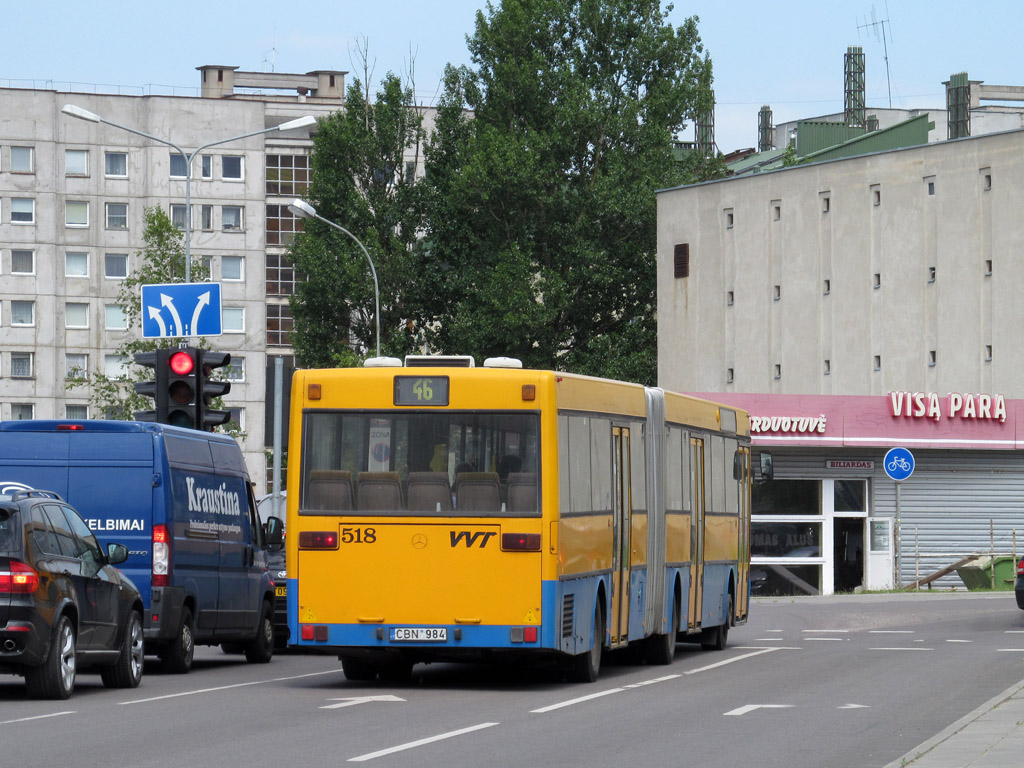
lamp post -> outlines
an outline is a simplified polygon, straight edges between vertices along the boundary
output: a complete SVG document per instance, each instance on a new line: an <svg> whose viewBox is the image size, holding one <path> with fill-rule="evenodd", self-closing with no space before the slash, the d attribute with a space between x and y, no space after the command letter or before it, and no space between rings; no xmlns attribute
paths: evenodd
<svg viewBox="0 0 1024 768"><path fill-rule="evenodd" d="M176 144L168 140L160 138L128 126L111 121L73 104L67 104L61 109L62 113L85 121L106 124L171 147L186 159L186 206L185 229L185 283L191 282L191 221L192 217L191 202L191 163L200 152L210 147L258 135L279 131L285 131L308 126L316 123L316 117L309 115L288 121L279 125L226 138L204 144L191 153L187 153Z"/></svg>
<svg viewBox="0 0 1024 768"><path fill-rule="evenodd" d="M315 218L342 232L355 241L364 254L369 264L374 283L375 293L376 357L380 359L380 302L378 278L373 262L367 250L361 241L353 234L343 227L319 215L314 207L301 199L293 199L288 208L293 214L300 218Z"/></svg>

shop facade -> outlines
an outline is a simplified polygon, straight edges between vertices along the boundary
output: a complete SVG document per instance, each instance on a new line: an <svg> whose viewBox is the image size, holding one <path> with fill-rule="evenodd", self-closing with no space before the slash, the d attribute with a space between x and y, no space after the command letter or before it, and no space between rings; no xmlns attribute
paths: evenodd
<svg viewBox="0 0 1024 768"><path fill-rule="evenodd" d="M883 396L844 396L695 393L748 411L751 416L751 440L755 456L751 533L751 590L754 595L823 594L912 586L927 579L927 588L965 589L955 570L936 579L935 574L972 554L1019 555L1024 548L1024 400L1005 399L1001 394L893 392ZM898 483L887 475L884 464L886 453L895 446L911 450L915 461L913 474ZM761 454L771 458L772 480L761 475Z"/></svg>

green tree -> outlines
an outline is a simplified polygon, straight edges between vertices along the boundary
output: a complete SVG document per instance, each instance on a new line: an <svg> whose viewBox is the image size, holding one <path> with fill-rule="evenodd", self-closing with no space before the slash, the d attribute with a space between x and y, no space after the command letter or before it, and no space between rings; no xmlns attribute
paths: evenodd
<svg viewBox="0 0 1024 768"><path fill-rule="evenodd" d="M445 352L516 356L532 367L549 367L652 383L656 380L656 190L694 180L694 169L673 160L672 143L686 122L711 106L711 63L700 45L695 16L673 29L658 0L506 0L477 14L475 30L468 42L474 68L447 68L434 131L426 145L427 219L410 290L417 307L418 321L431 345Z"/></svg>
<svg viewBox="0 0 1024 768"><path fill-rule="evenodd" d="M116 354L124 359L121 376L111 377L103 372L80 372L66 381L66 390L87 386L90 409L103 418L132 419L135 412L152 409L153 400L135 393L134 383L152 379L152 370L135 365L133 361L135 353L179 346L179 339L141 339L141 314L140 289L142 285L184 282L185 254L183 234L160 207L146 207L143 214L144 228L143 234L144 248L138 252L138 267L128 275L119 288L117 302L123 309L128 330L135 332L134 336L115 350ZM193 257L190 272L193 283L209 279L209 271L201 259ZM238 425L232 422L221 429L237 437L242 435ZM189 341L195 346L211 348L204 336ZM223 407L219 397L212 405L217 408Z"/></svg>
<svg viewBox="0 0 1024 768"><path fill-rule="evenodd" d="M380 289L382 350L399 356L411 349L414 341L406 323L405 290L411 250L421 223L419 196L414 174L407 172L406 162L416 163L422 139L422 118L414 103L412 87L404 86L396 75L387 74L373 103L358 78L346 90L346 109L321 120L314 138L310 200L319 215L347 229L364 244L376 269ZM296 236L289 254L298 273L303 277L290 301L294 322L291 341L300 365L307 367L353 366L359 359L349 343L350 334L364 351L376 349L375 293L371 270L361 249L351 238L316 219L305 219L305 231Z"/></svg>

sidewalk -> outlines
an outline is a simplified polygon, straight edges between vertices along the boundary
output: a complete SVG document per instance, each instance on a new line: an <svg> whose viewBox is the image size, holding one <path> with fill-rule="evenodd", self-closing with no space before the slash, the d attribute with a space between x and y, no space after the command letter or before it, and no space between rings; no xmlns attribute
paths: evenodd
<svg viewBox="0 0 1024 768"><path fill-rule="evenodd" d="M1024 681L1021 681L982 705L938 734L889 764L884 768L1011 768L1024 762Z"/></svg>

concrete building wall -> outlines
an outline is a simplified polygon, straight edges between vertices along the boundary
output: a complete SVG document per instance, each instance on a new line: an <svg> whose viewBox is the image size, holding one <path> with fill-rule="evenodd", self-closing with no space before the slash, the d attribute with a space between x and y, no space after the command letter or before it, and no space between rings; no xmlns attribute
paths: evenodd
<svg viewBox="0 0 1024 768"><path fill-rule="evenodd" d="M1020 213L1024 189L1024 131L1018 130L752 175L664 191L658 194L659 384L673 390L801 394L884 394L891 390L930 391L998 391L1009 397L1024 397L1024 340L1019 332L1024 264L1017 256L1024 242ZM672 259L677 244L689 245L689 277L675 278Z"/></svg>

